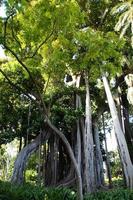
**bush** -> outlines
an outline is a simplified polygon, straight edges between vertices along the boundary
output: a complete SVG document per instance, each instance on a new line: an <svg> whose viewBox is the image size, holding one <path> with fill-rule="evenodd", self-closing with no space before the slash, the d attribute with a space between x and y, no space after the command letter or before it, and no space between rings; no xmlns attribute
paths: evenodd
<svg viewBox="0 0 133 200"><path fill-rule="evenodd" d="M69 189L65 188L51 188L47 189L43 187L26 184L22 186L16 186L11 184L7 182L0 182L0 200L76 200L76 196L75 192ZM86 195L84 199L85 200L133 200L133 191L128 190L124 189L119 189L117 190L113 190L98 192L92 195Z"/></svg>
<svg viewBox="0 0 133 200"><path fill-rule="evenodd" d="M128 190L124 189L119 189L117 190L112 190L104 192L98 192L92 195L85 195L87 196L83 199L88 200L133 200L133 191Z"/></svg>
<svg viewBox="0 0 133 200"><path fill-rule="evenodd" d="M72 191L68 189L64 188L56 188L44 189L44 187L29 185L30 184L26 184L22 186L16 186L11 184L7 182L0 182L0 200L75 200L76 198L76 194Z"/></svg>

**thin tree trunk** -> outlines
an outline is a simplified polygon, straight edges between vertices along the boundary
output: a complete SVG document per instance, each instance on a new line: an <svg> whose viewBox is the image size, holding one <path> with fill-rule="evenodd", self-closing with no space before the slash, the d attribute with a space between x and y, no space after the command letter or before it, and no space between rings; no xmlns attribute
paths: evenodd
<svg viewBox="0 0 133 200"><path fill-rule="evenodd" d="M77 154L77 161L80 172L81 174L81 136L80 125L80 121L78 118L76 122L77 128L77 141L76 148L77 152L76 150ZM79 95L77 93L76 96L76 109L82 108L81 107L81 99ZM79 88L80 84L80 80L81 76L78 76L76 80L76 87Z"/></svg>
<svg viewBox="0 0 133 200"><path fill-rule="evenodd" d="M89 89L88 74L86 71L85 76L86 93L86 97L85 114L85 129L83 138L84 146L84 151L85 167L84 172L85 184L84 189L86 193L90 193L95 191L96 187L95 182L95 174L94 157L94 147L92 131L92 124L91 107L90 96Z"/></svg>
<svg viewBox="0 0 133 200"><path fill-rule="evenodd" d="M19 142L19 150L18 151L20 152L22 148L22 133L20 131Z"/></svg>
<svg viewBox="0 0 133 200"><path fill-rule="evenodd" d="M58 151L59 139L55 134L54 141L54 185L56 185L58 176Z"/></svg>
<svg viewBox="0 0 133 200"><path fill-rule="evenodd" d="M52 167L51 163L52 165L51 160L51 142L53 135L52 133L51 137L50 137L48 142L47 143L47 151L46 158L45 173L45 184L47 187L51 185L52 175Z"/></svg>
<svg viewBox="0 0 133 200"><path fill-rule="evenodd" d="M41 141L39 145L38 152L37 151L38 154L38 184L41 185Z"/></svg>
<svg viewBox="0 0 133 200"><path fill-rule="evenodd" d="M107 97L108 102L110 110L114 125L116 135L118 143L118 146L120 151L120 155L122 163L125 176L126 180L127 187L133 189L133 167L128 150L127 145L124 134L123 134L119 120L115 104L111 93L107 79L105 75L102 76L102 77L105 90Z"/></svg>
<svg viewBox="0 0 133 200"><path fill-rule="evenodd" d="M42 173L43 179L43 184L45 187L46 174L46 169L45 171L46 163L46 154L47 150L46 149L46 144L47 144L46 142L43 146L43 169Z"/></svg>
<svg viewBox="0 0 133 200"><path fill-rule="evenodd" d="M57 181L57 156L58 152L57 143L58 140L56 139L58 139L56 135L53 135L51 139L52 139L50 143L50 155L51 169L51 173L52 175L51 180L51 184L52 186L56 185Z"/></svg>
<svg viewBox="0 0 133 200"><path fill-rule="evenodd" d="M55 138L54 137L56 136L52 135L50 142L50 161L51 171L51 175L50 186L53 186L54 184L55 173L54 175L55 172L55 165L54 152L54 142Z"/></svg>
<svg viewBox="0 0 133 200"><path fill-rule="evenodd" d="M109 184L109 188L112 188L112 182L111 169L109 156L107 144L107 140L106 136L105 125L104 114L102 114L102 122L103 126L104 138L105 146L106 158L106 162L107 172Z"/></svg>

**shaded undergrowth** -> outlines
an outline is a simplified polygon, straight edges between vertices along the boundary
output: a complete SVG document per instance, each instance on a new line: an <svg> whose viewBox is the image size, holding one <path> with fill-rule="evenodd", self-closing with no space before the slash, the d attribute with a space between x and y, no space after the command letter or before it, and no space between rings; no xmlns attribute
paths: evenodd
<svg viewBox="0 0 133 200"><path fill-rule="evenodd" d="M39 186L35 186L28 184L26 184L22 186L13 185L8 182L2 182L1 180L0 185L0 200L76 200L76 193L73 191L69 189L65 188L47 188L49 189ZM133 200L133 191L132 191L125 189L116 189L111 190L98 192L92 195L86 195L84 198L84 200Z"/></svg>

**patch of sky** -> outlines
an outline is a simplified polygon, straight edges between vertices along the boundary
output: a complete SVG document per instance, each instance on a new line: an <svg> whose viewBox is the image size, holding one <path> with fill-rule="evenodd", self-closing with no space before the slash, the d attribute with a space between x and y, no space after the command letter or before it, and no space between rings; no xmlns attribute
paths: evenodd
<svg viewBox="0 0 133 200"><path fill-rule="evenodd" d="M0 17L5 18L6 17L6 13L5 6L2 4L0 7Z"/></svg>

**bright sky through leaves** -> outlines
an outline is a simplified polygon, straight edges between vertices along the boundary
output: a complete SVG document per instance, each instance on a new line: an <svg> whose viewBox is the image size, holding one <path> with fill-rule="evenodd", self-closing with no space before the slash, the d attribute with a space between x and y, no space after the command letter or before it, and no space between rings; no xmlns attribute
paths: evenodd
<svg viewBox="0 0 133 200"><path fill-rule="evenodd" d="M0 9L0 17L6 17L5 9L4 6L1 6ZM0 47L0 58L4 58L5 57L4 52L1 46Z"/></svg>

